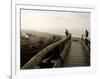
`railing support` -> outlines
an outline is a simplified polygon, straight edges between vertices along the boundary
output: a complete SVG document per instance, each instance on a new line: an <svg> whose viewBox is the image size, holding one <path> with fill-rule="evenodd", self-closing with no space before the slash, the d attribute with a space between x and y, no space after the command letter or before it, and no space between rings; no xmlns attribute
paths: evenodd
<svg viewBox="0 0 100 79"><path fill-rule="evenodd" d="M66 41L70 39L71 35L70 33L68 36L68 37L65 38L50 45L45 48L34 56L21 68L24 69L33 69L41 63L45 56L49 53L50 53L51 50L53 50L58 46Z"/></svg>

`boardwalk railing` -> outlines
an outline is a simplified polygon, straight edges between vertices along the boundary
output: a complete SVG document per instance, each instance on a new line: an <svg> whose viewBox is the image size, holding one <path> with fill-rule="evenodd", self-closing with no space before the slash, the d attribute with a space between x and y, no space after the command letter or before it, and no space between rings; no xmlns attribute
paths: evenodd
<svg viewBox="0 0 100 79"><path fill-rule="evenodd" d="M85 44L88 48L90 52L90 39L83 34L82 34L81 38L85 43Z"/></svg>
<svg viewBox="0 0 100 79"><path fill-rule="evenodd" d="M60 66L61 62L61 59L63 59L65 52L63 54L63 50L65 46L69 43L71 38L71 34L69 34L68 37L65 38L50 45L45 48L30 59L22 68L23 69L28 69L41 68L45 67L45 68L49 66L50 67L55 67Z"/></svg>

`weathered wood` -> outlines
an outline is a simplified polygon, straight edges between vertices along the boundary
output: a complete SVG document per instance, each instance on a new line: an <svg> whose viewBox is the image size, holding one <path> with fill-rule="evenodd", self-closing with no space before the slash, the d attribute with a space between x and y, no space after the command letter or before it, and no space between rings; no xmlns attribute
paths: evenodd
<svg viewBox="0 0 100 79"><path fill-rule="evenodd" d="M59 57L55 62L53 68L58 67L62 66L61 65L61 59Z"/></svg>
<svg viewBox="0 0 100 79"><path fill-rule="evenodd" d="M86 46L87 46L87 47L90 52L90 39L83 34L82 34L81 38Z"/></svg>
<svg viewBox="0 0 100 79"><path fill-rule="evenodd" d="M81 66L90 66L90 58L89 55L90 55L89 51L87 51L85 47L86 47L85 43L80 38L74 38L71 40L71 43L69 49L68 49L68 52L65 52L69 54L66 54L64 61L62 63L61 67L81 67ZM84 43L84 45L82 43ZM85 45L85 47L84 46ZM77 41L76 41L77 40ZM81 41L81 42L80 41ZM82 42L82 43L81 42Z"/></svg>
<svg viewBox="0 0 100 79"><path fill-rule="evenodd" d="M66 44L63 50L60 55L61 59L62 62L64 60L67 53L68 47L69 49L70 42L67 43L69 44Z"/></svg>
<svg viewBox="0 0 100 79"><path fill-rule="evenodd" d="M62 43L69 39L71 35L70 33L68 36L68 37L65 38L50 45L45 48L37 54L30 59L22 68L23 69L32 69L36 66L39 65L39 64L47 54L57 46Z"/></svg>

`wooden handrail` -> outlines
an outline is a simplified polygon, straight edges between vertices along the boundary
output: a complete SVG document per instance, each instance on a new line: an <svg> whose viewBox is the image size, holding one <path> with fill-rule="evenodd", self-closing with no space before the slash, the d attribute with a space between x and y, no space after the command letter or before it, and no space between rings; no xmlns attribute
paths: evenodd
<svg viewBox="0 0 100 79"><path fill-rule="evenodd" d="M69 41L71 37L71 34L69 34L68 37L65 38L50 45L45 48L34 56L21 68L24 69L34 69L35 66L39 65L39 64L47 54L57 46L65 42L65 41Z"/></svg>
<svg viewBox="0 0 100 79"><path fill-rule="evenodd" d="M88 37L87 37L83 34L82 33L81 39L84 40L85 44L89 49L90 51L90 41Z"/></svg>

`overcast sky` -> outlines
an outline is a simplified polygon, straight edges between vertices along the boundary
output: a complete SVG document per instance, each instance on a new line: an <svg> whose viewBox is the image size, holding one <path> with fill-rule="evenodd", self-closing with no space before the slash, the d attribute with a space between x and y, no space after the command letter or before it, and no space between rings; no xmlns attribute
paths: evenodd
<svg viewBox="0 0 100 79"><path fill-rule="evenodd" d="M51 11L42 11L26 10L21 10L21 29L26 30L33 30L42 32L46 32L59 34L64 35L65 33L65 29L68 29L70 33L74 36L81 36L82 32L83 34L86 28L90 33L90 13L74 12L67 12Z"/></svg>

